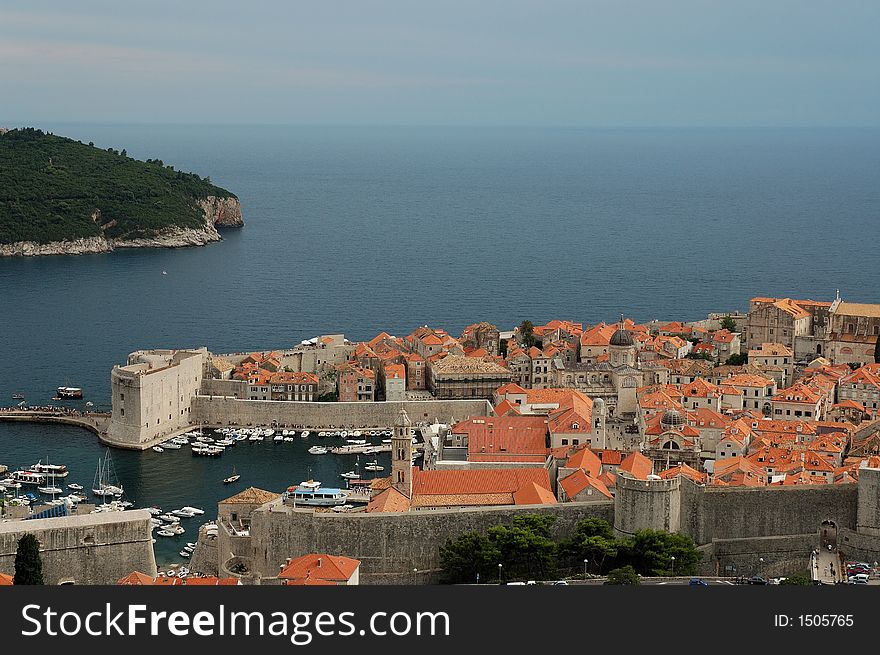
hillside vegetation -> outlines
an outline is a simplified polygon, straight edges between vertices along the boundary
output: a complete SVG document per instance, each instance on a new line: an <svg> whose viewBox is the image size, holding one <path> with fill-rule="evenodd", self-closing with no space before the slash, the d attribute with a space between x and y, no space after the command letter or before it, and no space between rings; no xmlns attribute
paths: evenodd
<svg viewBox="0 0 880 655"><path fill-rule="evenodd" d="M178 171L158 160L138 161L112 149L103 150L71 139L28 128L0 133L0 244L27 241L43 243L104 235L111 239L128 239L150 237L170 227L203 229L206 217L197 202L209 196L236 197L232 193L195 174Z"/></svg>

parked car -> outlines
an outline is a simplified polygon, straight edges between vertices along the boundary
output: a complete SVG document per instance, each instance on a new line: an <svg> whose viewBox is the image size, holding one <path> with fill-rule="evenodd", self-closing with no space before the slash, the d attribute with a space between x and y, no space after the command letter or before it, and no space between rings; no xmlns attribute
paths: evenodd
<svg viewBox="0 0 880 655"><path fill-rule="evenodd" d="M565 580L558 580L553 583L553 585L557 585L566 586L568 585L568 582Z"/></svg>
<svg viewBox="0 0 880 655"><path fill-rule="evenodd" d="M709 583L699 578L691 578L689 582L689 586L709 586Z"/></svg>
<svg viewBox="0 0 880 655"><path fill-rule="evenodd" d="M756 575L748 578L748 584L753 585L764 585L768 584L767 580L760 576Z"/></svg>
<svg viewBox="0 0 880 655"><path fill-rule="evenodd" d="M851 584L867 584L869 579L869 574L860 573L853 575L849 576L848 581Z"/></svg>

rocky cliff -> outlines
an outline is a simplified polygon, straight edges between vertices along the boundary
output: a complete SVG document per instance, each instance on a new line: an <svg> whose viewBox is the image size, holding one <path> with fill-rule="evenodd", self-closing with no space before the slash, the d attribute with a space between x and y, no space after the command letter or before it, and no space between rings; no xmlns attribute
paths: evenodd
<svg viewBox="0 0 880 655"><path fill-rule="evenodd" d="M85 254L109 252L119 248L183 247L198 246L221 240L217 227L240 227L244 225L239 199L233 197L209 196L198 203L205 216L205 225L199 229L175 227L168 228L151 236L132 239L109 239L103 236L91 237L68 241L59 241L43 243L24 241L7 244L0 244L0 256L28 256Z"/></svg>

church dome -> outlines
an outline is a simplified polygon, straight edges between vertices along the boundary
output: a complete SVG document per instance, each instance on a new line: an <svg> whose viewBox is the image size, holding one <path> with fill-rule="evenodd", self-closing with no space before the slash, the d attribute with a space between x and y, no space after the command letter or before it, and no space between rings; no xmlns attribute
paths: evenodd
<svg viewBox="0 0 880 655"><path fill-rule="evenodd" d="M669 409L664 414L661 420L661 424L666 427L677 428L683 427L684 423L684 419L678 411L674 409Z"/></svg>
<svg viewBox="0 0 880 655"><path fill-rule="evenodd" d="M621 327L614 332L610 340L610 345L612 346L629 347L634 345L634 341L632 336L629 331L626 330Z"/></svg>

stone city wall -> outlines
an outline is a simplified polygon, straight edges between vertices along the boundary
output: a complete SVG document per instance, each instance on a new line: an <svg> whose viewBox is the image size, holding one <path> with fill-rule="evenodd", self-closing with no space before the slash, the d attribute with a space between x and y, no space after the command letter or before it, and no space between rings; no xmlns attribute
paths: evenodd
<svg viewBox="0 0 880 655"><path fill-rule="evenodd" d="M77 584L113 584L133 571L139 571L152 576L156 576L156 564L153 551L149 512L143 510L70 516L58 518L13 521L0 523L0 572L13 574L18 540L27 533L34 534L40 543L45 584L69 582Z"/></svg>
<svg viewBox="0 0 880 655"><path fill-rule="evenodd" d="M579 520L592 516L613 522L613 502L604 501L560 505L487 507L462 510L436 510L399 513L351 513L313 512L285 507L278 502L267 505L252 514L249 541L230 537L221 525L218 547L220 558L225 562L233 555L247 559L253 570L264 576L275 576L287 559L313 552L344 555L361 560L361 584L396 584L437 582L440 568L439 547L447 541L468 532L483 532L495 525L510 523L516 515L549 514L558 517L552 529L555 537L571 536Z"/></svg>
<svg viewBox="0 0 880 655"><path fill-rule="evenodd" d="M196 424L201 422L210 425L262 425L301 426L315 429L342 427L363 428L376 427L389 428L393 425L401 408L405 409L412 423L459 420L475 415L490 415L492 408L486 400L447 400L380 402L333 402L325 403L311 402L246 400L224 397L212 397L200 395L192 399L191 423Z"/></svg>
<svg viewBox="0 0 880 655"><path fill-rule="evenodd" d="M714 539L737 539L755 537L816 534L821 522L828 519L835 521L839 528L855 528L858 497L858 484L848 484L745 488L711 488L699 487L684 477L681 483L680 531L691 536L697 544L708 544Z"/></svg>

